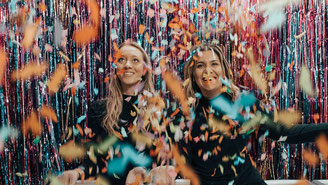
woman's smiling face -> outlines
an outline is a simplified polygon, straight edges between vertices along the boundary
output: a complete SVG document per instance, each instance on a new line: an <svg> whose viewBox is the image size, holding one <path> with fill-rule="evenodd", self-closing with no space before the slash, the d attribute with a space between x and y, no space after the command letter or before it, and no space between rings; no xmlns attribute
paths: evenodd
<svg viewBox="0 0 328 185"><path fill-rule="evenodd" d="M131 45L126 45L121 48L120 47L121 56L118 60L117 65L117 75L123 87L135 86L136 85L142 80L142 77L145 73L145 64L143 54L139 49Z"/></svg>
<svg viewBox="0 0 328 185"><path fill-rule="evenodd" d="M220 80L220 75L223 79L225 75L222 68L221 62L215 52L211 50L205 50L207 51L202 51L200 55L199 54L199 58L196 62L194 69L193 77L202 94L207 98L213 98L220 94L221 92L222 84Z"/></svg>

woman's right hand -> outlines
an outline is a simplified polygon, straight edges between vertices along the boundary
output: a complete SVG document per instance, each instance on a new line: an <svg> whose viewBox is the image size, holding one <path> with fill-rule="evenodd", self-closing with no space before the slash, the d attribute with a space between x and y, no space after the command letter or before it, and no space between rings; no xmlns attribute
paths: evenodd
<svg viewBox="0 0 328 185"><path fill-rule="evenodd" d="M57 180L58 180L64 185L75 185L80 175L77 170L67 170L69 171L64 171L62 175L57 176Z"/></svg>

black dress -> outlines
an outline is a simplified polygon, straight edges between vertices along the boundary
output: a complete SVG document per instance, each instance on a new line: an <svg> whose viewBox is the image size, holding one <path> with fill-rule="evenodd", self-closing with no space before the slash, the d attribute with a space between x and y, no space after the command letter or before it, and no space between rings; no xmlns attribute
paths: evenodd
<svg viewBox="0 0 328 185"><path fill-rule="evenodd" d="M247 134L236 134L240 125L232 127L231 136L223 135L219 132L213 132L208 125L208 117L210 113L210 107L209 100L204 97L200 99L198 104L195 109L195 119L191 129L191 139L180 141L181 152L184 154L188 162L200 178L202 185L230 185L234 184L241 185L262 185L266 184L259 174L257 169L253 167L245 148L249 138ZM273 139L278 139L282 136L287 136L284 142L291 143L313 142L315 140L315 136L322 132L328 133L328 124L308 125L296 125L289 129L282 126L277 127L277 124L264 124L260 126L260 130L269 130L269 137ZM222 120L222 114L215 112L214 115L217 119ZM231 101L231 97L227 94L220 94L224 96ZM224 121L228 124L230 122Z"/></svg>
<svg viewBox="0 0 328 185"><path fill-rule="evenodd" d="M148 154L149 150L139 152L135 147L135 142L131 138L129 130L137 117L137 111L133 105L134 104L136 105L137 96L131 96L123 95L123 104L122 111L119 117L119 127L116 131L122 135L123 141L120 140L113 145L112 150L112 154L110 151L101 154L94 150L97 159L96 164L87 158L80 167L85 173L85 179L99 175L103 176L110 184L119 185L124 185L129 171L135 167L142 166L147 168L151 167L153 160ZM101 100L92 103L87 112L87 127L93 131L89 135L94 143L100 144L106 137L107 139L109 135L101 124L106 114L106 100Z"/></svg>

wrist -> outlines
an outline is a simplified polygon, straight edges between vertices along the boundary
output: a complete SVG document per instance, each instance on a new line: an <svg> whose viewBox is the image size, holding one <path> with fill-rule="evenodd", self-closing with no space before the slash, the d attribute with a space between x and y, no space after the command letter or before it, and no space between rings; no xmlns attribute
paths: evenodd
<svg viewBox="0 0 328 185"><path fill-rule="evenodd" d="M77 168L73 171L76 171L78 173L79 177L79 180L80 178L82 183L83 183L85 176L85 174L83 170L79 168Z"/></svg>

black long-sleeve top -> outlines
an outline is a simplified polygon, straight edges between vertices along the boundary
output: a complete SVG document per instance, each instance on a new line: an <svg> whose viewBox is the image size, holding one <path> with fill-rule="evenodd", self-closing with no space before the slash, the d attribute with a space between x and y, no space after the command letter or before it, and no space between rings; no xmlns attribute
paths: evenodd
<svg viewBox="0 0 328 185"><path fill-rule="evenodd" d="M94 163L88 156L80 167L84 171L86 179L90 178L95 177L99 175L103 176L111 184L124 185L128 172L132 169L137 166L141 166L149 168L154 159L148 156L149 151L146 149L147 151L138 152L135 146L136 142L132 140L130 130L133 123L137 117L136 102L138 98L137 96L131 96L123 95L123 103L122 112L120 113L117 132L118 133L122 134L122 128L126 133L126 137L123 136L123 141L120 140L113 145L112 151L117 151L111 154L109 153L100 154L96 151L94 151L98 162ZM100 100L92 103L87 112L87 117L88 121L86 126L93 131L89 135L91 139L95 144L99 144L111 135L105 129L102 125L102 123L106 114L106 100ZM111 172L113 168L121 172L117 174ZM125 162L121 160L125 155ZM111 159L110 155L115 155ZM122 164L127 164L123 167ZM118 149L120 151L117 153Z"/></svg>
<svg viewBox="0 0 328 185"><path fill-rule="evenodd" d="M230 137L219 132L214 132L209 127L208 122L208 118L210 114L210 105L209 100L204 97L200 99L198 104L195 109L195 119L191 129L191 141L189 138L187 143L184 142L187 140L181 140L182 144L180 146L184 147L183 152L186 157L188 162L198 175L203 185L212 184L265 184L258 172L251 164L249 157L246 153L246 145L249 138L248 138L247 134L239 134L237 133L242 123L237 124L232 127ZM261 124L259 130L264 131L268 129L269 133L268 137L277 140L287 135L283 140L287 143L294 143L313 142L318 135L323 132L327 134L328 132L328 124L310 125L296 125L290 128L287 128L280 124ZM214 112L214 117L222 121L223 115L218 112ZM227 94L220 94L222 95L232 102L231 97ZM226 120L226 124L234 124L232 123Z"/></svg>

